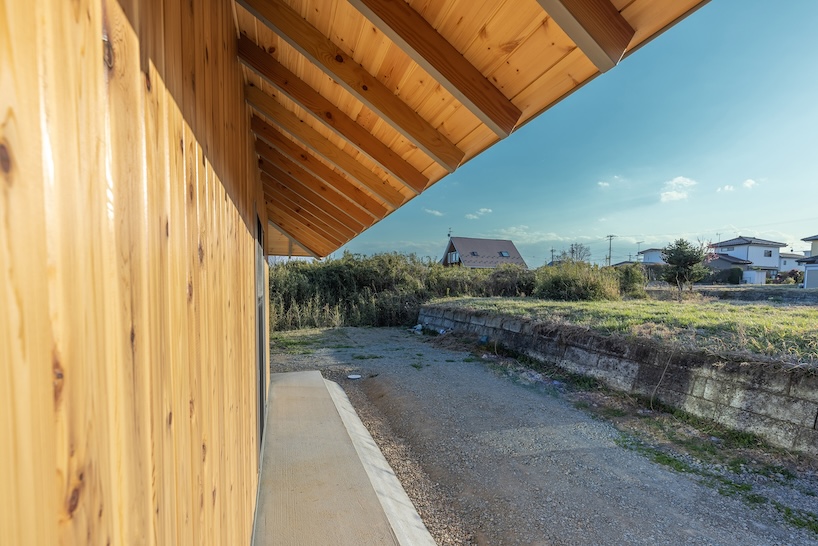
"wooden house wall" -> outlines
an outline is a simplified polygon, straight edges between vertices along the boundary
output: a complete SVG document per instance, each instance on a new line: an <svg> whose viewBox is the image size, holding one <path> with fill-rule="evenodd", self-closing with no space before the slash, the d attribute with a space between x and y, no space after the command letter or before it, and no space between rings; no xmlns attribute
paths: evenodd
<svg viewBox="0 0 818 546"><path fill-rule="evenodd" d="M122 0L0 0L0 407L0 544L247 544L250 540L257 485L257 386L255 303L255 208L267 224L258 188L235 49L236 30L231 3L200 0Z"/></svg>

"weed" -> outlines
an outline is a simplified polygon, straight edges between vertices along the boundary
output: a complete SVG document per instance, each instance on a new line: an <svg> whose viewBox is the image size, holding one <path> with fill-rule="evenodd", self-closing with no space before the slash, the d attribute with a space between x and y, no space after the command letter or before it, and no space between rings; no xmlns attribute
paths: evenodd
<svg viewBox="0 0 818 546"><path fill-rule="evenodd" d="M450 363L452 363L456 361L453 359L446 359L445 362Z"/></svg>
<svg viewBox="0 0 818 546"><path fill-rule="evenodd" d="M605 407L599 411L600 415L609 418L614 418L626 416L627 412L622 409L618 408Z"/></svg>
<svg viewBox="0 0 818 546"><path fill-rule="evenodd" d="M578 409L589 409L590 407L590 403L586 401L581 401L574 402L574 407Z"/></svg>
<svg viewBox="0 0 818 546"><path fill-rule="evenodd" d="M791 481L797 476L787 468L779 465L766 464L757 470L757 473L772 478L778 478L779 476L785 481Z"/></svg>
<svg viewBox="0 0 818 546"><path fill-rule="evenodd" d="M356 360L360 360L379 359L384 357L381 355L367 354L363 355L353 355L352 358Z"/></svg>
<svg viewBox="0 0 818 546"><path fill-rule="evenodd" d="M760 505L768 502L768 499L762 495L756 494L748 494L743 497L746 502L751 505Z"/></svg>
<svg viewBox="0 0 818 546"><path fill-rule="evenodd" d="M478 358L471 356L469 356L463 359L464 360L462 361L467 363L476 362L478 361Z"/></svg>
<svg viewBox="0 0 818 546"><path fill-rule="evenodd" d="M791 508L773 500L773 505L783 516L786 521L800 528L806 529L818 535L818 514L803 510Z"/></svg>
<svg viewBox="0 0 818 546"><path fill-rule="evenodd" d="M412 367L418 370L420 370L424 367L423 364L419 363L412 363L411 366Z"/></svg>

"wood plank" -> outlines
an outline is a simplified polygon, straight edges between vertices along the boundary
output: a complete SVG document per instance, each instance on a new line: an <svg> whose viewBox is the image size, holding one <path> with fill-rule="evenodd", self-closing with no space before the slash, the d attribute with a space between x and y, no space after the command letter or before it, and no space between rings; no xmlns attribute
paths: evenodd
<svg viewBox="0 0 818 546"><path fill-rule="evenodd" d="M240 60L271 84L360 151L410 188L417 194L425 188L428 180L425 176L395 153L388 147L294 74L243 35L238 44Z"/></svg>
<svg viewBox="0 0 818 546"><path fill-rule="evenodd" d="M309 227L315 234L336 247L340 246L351 237L341 235L335 230L319 219L308 213L299 205L281 196L272 185L265 185L265 192L269 195L266 199L268 208L274 206L283 211L291 215L292 218L296 219Z"/></svg>
<svg viewBox="0 0 818 546"><path fill-rule="evenodd" d="M260 176L262 187L266 190L271 187L277 191L267 196L275 198L285 198L298 206L329 227L331 233L336 233L351 238L364 229L360 224L349 224L353 221L346 217L340 218L335 216L320 206L321 198L296 180L265 161L264 169Z"/></svg>
<svg viewBox="0 0 818 546"><path fill-rule="evenodd" d="M405 53L500 137L504 138L512 133L522 113L481 73L470 63L417 12L404 1L368 0L349 0L368 20L402 49Z"/></svg>
<svg viewBox="0 0 818 546"><path fill-rule="evenodd" d="M384 217L390 212L388 208L336 171L317 159L309 152L284 136L265 122L259 119L268 129L256 139L255 150L261 155L276 149L309 172L364 210L374 218L379 219ZM398 204L391 206L394 210L401 202L402 195L395 191Z"/></svg>
<svg viewBox="0 0 818 546"><path fill-rule="evenodd" d="M635 31L609 0L536 0L602 73L615 66L623 57L634 35Z"/></svg>
<svg viewBox="0 0 818 546"><path fill-rule="evenodd" d="M323 258L341 245L337 243L329 241L314 231L314 230L309 222L282 208L273 202L269 202L267 206L270 221L278 228L296 240L303 246L318 257Z"/></svg>
<svg viewBox="0 0 818 546"><path fill-rule="evenodd" d="M328 203L333 211L337 211L345 217L349 217L361 228L370 226L374 223L374 219L364 211L356 206L347 198L337 192L328 185L315 177L290 159L271 147L256 146L261 159L259 164L262 170L266 170L263 162L269 162L285 172L320 197L323 203Z"/></svg>
<svg viewBox="0 0 818 546"><path fill-rule="evenodd" d="M391 196L398 192L388 182L379 178L371 171L331 143L313 129L303 123L293 114L279 105L276 101L256 88L248 88L254 90L249 97L252 104L261 112L267 112L268 118L290 134L312 151L377 195L385 199L387 195ZM263 138L271 131L277 132L260 118L254 116L251 123L251 127L254 133Z"/></svg>
<svg viewBox="0 0 818 546"><path fill-rule="evenodd" d="M236 0L244 7L334 79L341 85L384 119L432 158L452 172L456 169L465 154L397 97L379 81L293 10L279 1L249 0Z"/></svg>

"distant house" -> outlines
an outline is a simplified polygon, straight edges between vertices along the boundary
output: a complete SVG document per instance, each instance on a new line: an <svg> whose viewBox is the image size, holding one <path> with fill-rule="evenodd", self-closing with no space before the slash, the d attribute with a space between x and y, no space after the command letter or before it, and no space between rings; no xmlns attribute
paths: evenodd
<svg viewBox="0 0 818 546"><path fill-rule="evenodd" d="M638 252L638 255L642 256L641 263L648 264L665 265L662 255L662 249L654 248L643 250Z"/></svg>
<svg viewBox="0 0 818 546"><path fill-rule="evenodd" d="M780 262L779 267L779 272L786 273L792 270L804 271L804 266L796 261L805 257L805 255L791 252L780 252L779 257Z"/></svg>
<svg viewBox="0 0 818 546"><path fill-rule="evenodd" d="M473 269L488 268L495 268L504 264L511 264L521 266L527 269L527 265L511 240L486 239L462 237L450 237L441 262L445 266L460 266Z"/></svg>
<svg viewBox="0 0 818 546"><path fill-rule="evenodd" d="M781 247L787 247L786 243L772 241L750 237L740 237L709 245L717 255L726 255L752 263L746 265L746 270L764 271L767 277L774 277L779 269L779 252Z"/></svg>
<svg viewBox="0 0 818 546"><path fill-rule="evenodd" d="M710 256L706 264L710 269L719 270L729 269L734 267L738 267L745 271L752 265L751 261L735 257L728 254L718 253L712 253Z"/></svg>
<svg viewBox="0 0 818 546"><path fill-rule="evenodd" d="M813 236L802 239L802 241L809 242L811 243L811 248L809 252L809 256L798 259L797 262L804 267L804 288L818 288L818 235Z"/></svg>

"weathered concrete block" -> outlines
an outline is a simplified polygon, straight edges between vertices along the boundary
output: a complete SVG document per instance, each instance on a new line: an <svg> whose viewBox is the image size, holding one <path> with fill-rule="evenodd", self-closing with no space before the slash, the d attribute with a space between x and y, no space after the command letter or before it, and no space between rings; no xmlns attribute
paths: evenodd
<svg viewBox="0 0 818 546"><path fill-rule="evenodd" d="M812 429L801 429L798 433L794 441L793 448L800 451L807 453L815 457L818 457L818 430Z"/></svg>
<svg viewBox="0 0 818 546"><path fill-rule="evenodd" d="M590 352L583 348L579 348L575 346L567 346L563 354L562 360L567 364L569 364L581 370L591 370L595 368L598 355Z"/></svg>
<svg viewBox="0 0 818 546"><path fill-rule="evenodd" d="M702 418L713 420L714 418L717 407L714 403L699 397L687 396L684 401L680 406L684 411Z"/></svg>
<svg viewBox="0 0 818 546"><path fill-rule="evenodd" d="M811 428L814 423L816 413L818 413L818 404L788 397L779 396L763 391L738 387L734 389L729 406L736 408L746 410L784 422L788 422L802 427Z"/></svg>
<svg viewBox="0 0 818 546"><path fill-rule="evenodd" d="M639 372L639 364L631 361L616 357L604 355L600 355L597 360L596 367L605 377L610 378L605 381L613 388L629 392L631 390Z"/></svg>
<svg viewBox="0 0 818 546"><path fill-rule="evenodd" d="M699 371L695 372L691 381L689 393L692 396L698 398L704 398L704 392L709 378L697 374Z"/></svg>
<svg viewBox="0 0 818 546"><path fill-rule="evenodd" d="M715 421L734 429L753 433L761 436L774 445L789 449L793 448L796 439L801 429L797 426L748 411L732 407L719 406L714 416Z"/></svg>
<svg viewBox="0 0 818 546"><path fill-rule="evenodd" d="M790 387L791 374L781 368L759 363L740 363L742 364L714 372L718 375L729 381L742 384L754 389L762 389L771 392L782 394L788 394Z"/></svg>
<svg viewBox="0 0 818 546"><path fill-rule="evenodd" d="M522 321L517 319L507 319L503 321L502 328L505 330L517 333L521 332L522 326Z"/></svg>
<svg viewBox="0 0 818 546"><path fill-rule="evenodd" d="M476 325L483 326L486 324L487 317L483 315L471 315L469 318L469 322L472 324Z"/></svg>
<svg viewBox="0 0 818 546"><path fill-rule="evenodd" d="M789 393L792 397L814 402L818 402L818 375L802 372L789 372L793 375Z"/></svg>
<svg viewBox="0 0 818 546"><path fill-rule="evenodd" d="M502 327L503 321L503 316L493 316L488 318L486 322L486 326L493 328L497 328L498 329Z"/></svg>

